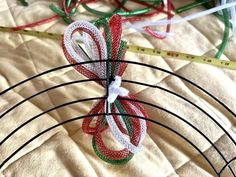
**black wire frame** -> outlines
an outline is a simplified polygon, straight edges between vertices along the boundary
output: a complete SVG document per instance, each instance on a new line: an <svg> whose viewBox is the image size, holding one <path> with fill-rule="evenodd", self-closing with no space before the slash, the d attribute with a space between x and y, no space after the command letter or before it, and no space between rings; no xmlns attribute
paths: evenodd
<svg viewBox="0 0 236 177"><path fill-rule="evenodd" d="M91 63L102 62L106 62L107 67L109 62L118 62L131 64L138 65L167 73L189 83L206 94L217 102L222 106L230 113L236 118L236 115L230 108L210 93L198 85L191 81L181 76L169 71L162 68L157 67L143 63L133 61L115 60L117 61L103 60L92 60L94 61L89 61L73 64L66 65L51 69L41 73L28 78L16 84L1 92L0 91L0 96L5 94L11 90L31 80L51 72L62 69L74 66L81 65L85 65ZM195 130L209 142L219 154L222 158L224 160L225 164L222 169L218 172L215 168L211 161L201 151L197 146L185 137L178 132L165 125L150 119L145 118L150 122L155 123L170 130L185 140L195 148L206 160L212 168L214 172L215 172L217 176L221 176L222 172L228 167L234 177L236 176L230 165L236 158L236 157L228 161L220 151L209 138L206 137L203 132L202 132L197 128L193 125L188 122L183 118L170 111L156 105L146 102L139 100L133 100L129 99L130 101L134 101L150 106L154 107L154 108L163 110L179 119ZM106 88L107 92L105 97L89 98L81 100L78 100L63 104L56 107L48 110L30 119L12 132L0 142L0 146L17 131L21 128L35 119L48 112L65 106L79 102L92 100L97 99L106 99L109 94L108 89L109 84L111 78L108 78L80 80L61 84L44 90L37 93L21 101L0 115L0 120L8 113L28 100L50 90L56 89L56 88L72 84L76 84L84 82L97 81L99 80L102 81L106 80ZM176 93L161 87L152 85L145 83L135 81L125 80L121 80L124 82L135 84L148 86L154 88L160 89L169 93L187 102L195 107L209 117L227 136L234 144L236 147L236 142L224 128L211 116L205 111L201 108L189 100L180 95ZM28 141L19 148L14 152L0 164L0 170L5 163L9 160L24 147L32 141ZM87 116L83 116L76 119L80 119L88 117L88 114ZM145 119L142 117L138 117L136 118ZM133 115L126 115L129 116L136 117ZM66 121L58 124L66 123ZM108 115L108 110L105 114ZM41 132L39 136L42 136ZM38 138L38 135L34 136Z"/></svg>

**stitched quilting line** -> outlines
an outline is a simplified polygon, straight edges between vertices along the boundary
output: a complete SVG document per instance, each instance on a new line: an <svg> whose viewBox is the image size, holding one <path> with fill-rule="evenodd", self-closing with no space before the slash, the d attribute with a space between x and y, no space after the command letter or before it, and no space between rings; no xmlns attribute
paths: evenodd
<svg viewBox="0 0 236 177"><path fill-rule="evenodd" d="M226 136L227 135L223 133L220 137L216 138L218 139L214 141L214 144L217 144L221 139L222 138ZM193 156L193 157L189 159L189 160L179 167L177 169L184 165L185 164L189 162L194 162L195 156ZM214 148L211 146L210 146L203 151L202 152L204 153L210 149ZM197 157L202 155L198 153L198 155L196 155ZM231 128L227 129L225 130L227 131L231 129ZM160 147L159 147L160 149L162 148Z"/></svg>
<svg viewBox="0 0 236 177"><path fill-rule="evenodd" d="M148 134L147 134L149 141L152 141L152 142L159 150L162 154L166 161L167 164L168 162L168 166L172 168L172 172L171 170L167 175L166 173L166 176L169 176L169 174L176 174L177 175L175 171L175 168L174 167L167 157L163 151L164 150L161 150L157 143L154 141L153 140L153 138Z"/></svg>
<svg viewBox="0 0 236 177"><path fill-rule="evenodd" d="M33 74L38 74L39 72L36 65L31 53L28 46L28 43L26 42L25 41L22 37L22 35L20 35L20 37L22 40L23 41L22 44L23 45L26 47L26 51L28 54L28 58L32 63L34 67L36 72ZM53 102L51 97L47 91L47 93L48 97L52 105L55 107L55 106L54 102ZM12 17L14 22L15 22L15 26L16 24L16 23L14 19L10 8L9 9L9 11ZM57 110L54 111L57 113L57 117L59 117L61 119L60 115ZM42 88L45 89L46 87L45 88L45 83L42 83ZM57 119L55 118L53 119L57 121ZM6 2L8 6L9 8L9 6L7 2ZM51 26L47 27L50 28L50 27Z"/></svg>
<svg viewBox="0 0 236 177"><path fill-rule="evenodd" d="M94 171L97 176L100 176L98 174L100 173L90 164L92 164L90 159L87 157L91 155L87 154L89 153L85 153L81 151L82 153L89 163L89 164ZM75 141L77 140L74 140L73 136L74 136L80 131L82 131L82 129L80 129L77 131L72 135L68 135L70 139L74 142L77 148L79 149L79 144ZM93 157L97 158L96 157L95 154Z"/></svg>
<svg viewBox="0 0 236 177"><path fill-rule="evenodd" d="M182 167L183 169L185 165L189 165L187 164L195 161L197 161L193 159L197 159L201 157L202 158L201 154L197 154L197 155L190 159L191 160L185 161L187 162L183 164L176 169L176 172L179 173L177 171L181 169ZM202 152L205 154L208 152L206 151L210 151L213 147L211 146ZM214 144L215 144L219 141L220 141L221 138L223 138L224 135L225 137L225 134L222 135L222 137L220 137ZM208 173L210 172L205 170L203 171L206 171ZM199 167L201 166L197 165L195 165Z"/></svg>
<svg viewBox="0 0 236 177"><path fill-rule="evenodd" d="M178 175L178 171L177 173L178 169L179 169L183 167L189 163L193 162L194 164L196 160L193 160L200 157L202 158L200 159L203 159L204 163L205 162L202 156L200 155L202 154L200 154L196 151L195 150L196 154L195 152L196 155L195 155L190 158L185 162L176 168L175 167L175 171ZM207 152L205 151L209 151L212 146L210 146L210 147L202 151L205 155ZM162 146L158 146L160 147L158 148L162 150ZM168 155L167 157L166 155L163 151L164 156L165 155L167 159ZM201 168L200 166L196 165L197 166ZM216 141L214 144L217 143ZM165 141L164 139L163 141ZM206 172L208 172L207 170Z"/></svg>
<svg viewBox="0 0 236 177"><path fill-rule="evenodd" d="M56 134L60 132L66 131L60 127L58 127L52 131L55 132L49 136L50 135L46 135L49 137L43 141L38 141L38 143L37 143L38 145L34 144L34 147L29 148L27 152L26 150L25 153L19 153L21 152L17 153L17 154L14 158L8 161L7 164L4 165L2 169L2 170L4 174L4 170L10 167L11 165L12 164L16 162L16 161L20 159L24 156L30 153L35 150L35 149L39 147L52 137Z"/></svg>
<svg viewBox="0 0 236 177"><path fill-rule="evenodd" d="M5 169L9 168L9 167L17 161L21 159L22 157L26 156L39 148L44 144L48 142L46 141L50 141L50 139L57 135L57 134L62 133L64 132L61 130L57 130L58 129L60 128L57 128L55 132L54 134L49 137L49 138L42 142L37 146L34 146L36 147L32 149L27 152L10 163L4 168L3 167L2 173L4 173Z"/></svg>

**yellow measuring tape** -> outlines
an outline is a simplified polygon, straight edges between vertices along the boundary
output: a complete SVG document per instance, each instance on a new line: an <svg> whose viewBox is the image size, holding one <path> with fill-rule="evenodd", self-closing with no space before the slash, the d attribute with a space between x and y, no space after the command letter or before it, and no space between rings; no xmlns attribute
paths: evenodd
<svg viewBox="0 0 236 177"><path fill-rule="evenodd" d="M188 61L192 62L196 62L206 64L213 65L218 67L232 69L236 70L236 62L232 61L219 60L219 59L202 56L198 56L189 54L182 53L157 49L146 48L133 45L129 45L127 48L128 51L136 53L152 55L157 56L159 56L167 58L171 58ZM0 25L0 31L5 32L11 32L25 35L29 35L39 37L60 40L62 39L62 34L54 33L41 32L37 31L27 30L23 30L13 31L11 28L7 27L1 27Z"/></svg>

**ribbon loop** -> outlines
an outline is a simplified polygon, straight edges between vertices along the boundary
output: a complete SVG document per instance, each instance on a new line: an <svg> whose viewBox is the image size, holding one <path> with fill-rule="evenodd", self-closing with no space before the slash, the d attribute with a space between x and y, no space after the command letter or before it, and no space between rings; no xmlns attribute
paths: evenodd
<svg viewBox="0 0 236 177"><path fill-rule="evenodd" d="M125 100L122 100L122 97L129 98L135 100L135 99L126 88L121 87L121 77L125 70L127 64L119 62L115 62L115 60L123 60L126 52L126 43L121 40L122 26L121 28L122 20L118 14L111 17L110 22L104 21L99 21L97 25L104 28L105 35L103 35L97 27L86 21L77 21L68 26L63 38L63 50L65 55L69 62L73 64L76 63L93 60L99 60L95 63L75 66L75 69L90 79L95 78L108 78L115 76L115 80L111 82L108 88L107 103L108 101L108 110L109 116L100 116L83 119L82 128L84 132L93 135L93 147L96 154L105 161L114 164L120 164L128 162L132 158L134 154L140 151L142 142L146 134L147 126L146 121L132 117L134 115L138 115L142 117L148 117L141 105L137 103ZM124 149L116 151L108 148L105 144L101 135L108 127L113 136L124 148ZM104 114L106 109L105 99L97 102L88 114L91 115L98 113ZM77 42L84 42L85 51ZM97 120L95 126L91 126L93 118ZM106 67L106 62L98 62L101 60L110 60ZM106 82L97 82L105 87ZM125 114L133 115L130 117ZM129 139L126 138L128 134Z"/></svg>

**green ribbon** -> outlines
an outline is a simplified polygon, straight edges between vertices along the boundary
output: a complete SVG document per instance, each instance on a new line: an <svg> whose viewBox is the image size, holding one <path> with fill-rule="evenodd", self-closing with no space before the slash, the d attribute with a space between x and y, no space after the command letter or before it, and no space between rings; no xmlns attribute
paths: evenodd
<svg viewBox="0 0 236 177"><path fill-rule="evenodd" d="M117 7L113 12L104 12L93 9L88 6L84 3L82 5L85 9L91 13L92 13L103 18L107 18L108 16L108 18L115 14L118 14L124 17L134 16L143 14L147 13L152 10L155 5L160 4L161 1L160 0L152 1L154 0L150 1L152 2L152 6L150 7L140 9L129 12L126 12L119 9L121 8ZM121 4L123 5L125 4L127 0L122 0Z"/></svg>
<svg viewBox="0 0 236 177"><path fill-rule="evenodd" d="M66 13L60 8L55 6L54 4L50 4L49 7L51 10L63 18L64 22L68 24L72 23L73 21L67 17ZM69 12L69 16L73 16L76 12L76 8L74 8ZM71 0L68 0L66 3L66 7L69 8L71 4Z"/></svg>
<svg viewBox="0 0 236 177"><path fill-rule="evenodd" d="M28 2L25 0L19 0L23 6L28 6Z"/></svg>
<svg viewBox="0 0 236 177"><path fill-rule="evenodd" d="M223 53L228 43L229 35L230 27L229 14L227 10L228 9L223 9L225 10L221 10L223 11L224 21L225 26L223 38L222 42L216 55L214 56L219 59Z"/></svg>
<svg viewBox="0 0 236 177"><path fill-rule="evenodd" d="M101 153L97 147L96 143L96 139L94 136L92 142L93 148L98 157L107 162L111 164L117 165L121 165L126 163L133 158L134 154L132 153L127 157L123 159L117 160L112 160L108 158ZM126 126L126 128L128 131L128 133L131 140L131 138L133 133L131 120L130 119L128 116L122 116L123 119ZM116 100L114 103L120 113L125 114L127 114L125 110L119 100ZM106 120L105 116L104 116L101 124L99 128L100 129L101 129L105 126L106 122Z"/></svg>

